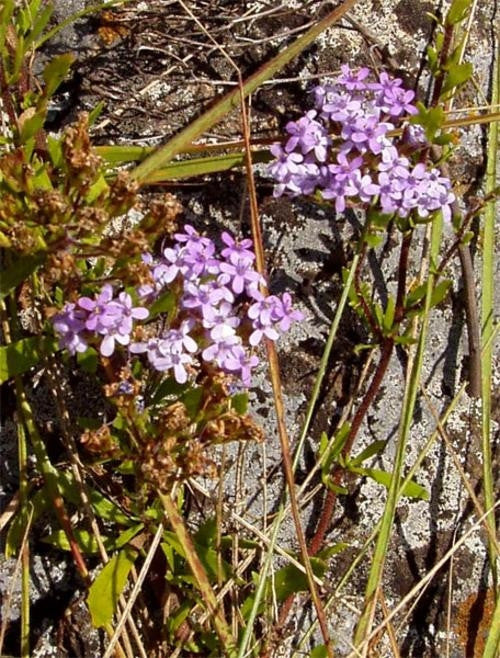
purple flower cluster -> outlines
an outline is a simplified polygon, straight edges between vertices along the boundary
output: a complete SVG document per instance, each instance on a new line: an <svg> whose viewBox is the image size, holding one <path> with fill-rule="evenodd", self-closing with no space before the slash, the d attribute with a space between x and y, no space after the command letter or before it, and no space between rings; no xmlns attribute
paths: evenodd
<svg viewBox="0 0 500 658"><path fill-rule="evenodd" d="M140 297L152 301L175 280L179 285L178 312L174 328L170 328L160 336L146 341L134 343L129 347L132 353L146 353L150 364L159 371L173 370L174 376L179 383L187 381L190 367L195 367L198 359L210 363L240 379L244 386L249 386L251 371L260 361L249 350L259 344L263 336L275 341L281 332L287 331L293 321L301 320L303 316L301 312L292 308L290 295L286 293L281 297L273 295L265 297L259 290L261 277L254 268L254 256L251 240L245 239L238 241L226 231L221 234L223 246L219 257L213 240L200 235L191 225L186 225L183 233L174 234L175 244L163 249L162 257L156 261L148 254L143 257L150 268L153 283L139 287Z"/></svg>
<svg viewBox="0 0 500 658"><path fill-rule="evenodd" d="M88 347L90 340L96 337L100 342L100 353L104 356L112 356L117 342L122 345L128 345L133 328L134 320L143 320L148 317L149 311L143 307L133 307L132 297L127 292L121 292L117 298L113 297L113 287L109 284L105 284L96 298L80 297L76 304L72 303L67 303L60 313L53 318L53 325L60 338L60 347L65 348L72 354L85 352Z"/></svg>
<svg viewBox="0 0 500 658"><path fill-rule="evenodd" d="M428 169L418 161L418 151L426 143L422 128L417 125L407 125L401 139L389 135L410 115L416 114L418 109L412 104L414 92L403 88L402 81L382 72L374 82L367 67L353 73L348 65L342 65L341 74L334 83L315 87L313 91L316 108L297 121L291 121L284 127L289 136L284 146L275 143L270 149L275 158L268 169L276 182L274 195L307 195L319 191L323 198L334 200L336 212L343 212L348 203L378 204L383 212L405 217L414 212L421 218L426 218L437 210L441 210L445 220L451 219L451 205L455 198L449 181L435 169ZM338 139L332 140L331 135L339 135Z"/></svg>
<svg viewBox="0 0 500 658"><path fill-rule="evenodd" d="M81 297L76 304L67 304L53 320L54 327L60 338L60 345L72 354L85 351L91 340L100 339L100 353L107 357L113 353L116 343L126 346L131 354L145 354L151 367L161 372L172 372L177 382L184 383L201 362L210 363L241 380L244 386L249 386L252 369L260 362L251 351L264 337L275 341L281 332L287 332L293 321L299 321L304 317L301 312L293 309L290 294L264 296L259 289L261 277L254 268L255 257L250 239L238 241L226 231L220 236L224 245L219 256L213 241L201 235L190 225L186 225L183 233L175 234L173 244L164 248L160 258L155 260L151 254L143 254L143 260L149 267L152 282L139 286L137 293L143 304L151 304L162 294L169 291L177 295L177 310L162 333L141 341L130 342L134 320L143 320L150 314L144 306L134 307L129 294L122 292L114 299L112 286L105 285L95 299Z"/></svg>

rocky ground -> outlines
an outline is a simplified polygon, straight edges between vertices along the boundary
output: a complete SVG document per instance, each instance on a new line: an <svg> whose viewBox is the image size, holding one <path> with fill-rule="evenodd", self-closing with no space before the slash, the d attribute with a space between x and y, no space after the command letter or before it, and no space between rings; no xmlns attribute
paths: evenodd
<svg viewBox="0 0 500 658"><path fill-rule="evenodd" d="M77 56L74 73L52 109L52 129L58 131L83 109L90 110L101 100L105 106L92 132L95 143L162 144L232 85L235 75L224 56L177 1L130 2L117 11L84 18L66 30L40 54L36 67L54 52L73 51ZM270 179L259 169L257 183L264 238L273 290L291 290L307 318L281 344L280 353L288 426L292 439L297 438L324 344L342 287L341 271L352 255L352 238L361 219L352 213L336 217L332 210L300 200L274 199ZM312 47L252 96L252 134L256 137L276 137L286 121L297 118L307 107L307 91L316 80L335 73L344 61L353 66L384 66L379 56L395 59L405 80L415 82L423 99L428 79L422 65L425 48L432 36L433 24L428 13L444 12L444 2L412 0L370 0L357 3L347 19L327 30ZM430 657L443 655L447 646L452 657L479 655L480 638L492 614L484 536L477 530L442 569L404 616L396 617L401 656ZM435 441L416 478L430 493L430 501L403 499L398 510L385 579L386 604L390 609L431 569L469 526L472 516L468 495L444 442ZM195 1L189 7L246 76L333 6L330 2ZM96 656L101 652L95 632L91 632L76 581L60 553L40 544L33 546L33 616L38 643L34 656ZM257 525L275 505L283 486L281 461L268 376L263 369L252 393L252 408L266 431L265 446L245 446L243 485L237 475L236 452L227 477L227 500L239 497L240 512ZM445 410L466 376L466 329L461 299L462 281L458 263L454 265L451 297L432 316L424 374L426 392L439 415ZM320 432L332 430L355 393L367 356L353 350L366 337L354 316L348 313L342 321L297 480L303 480L315 458ZM234 172L167 187L183 202L185 220L212 234L224 226L247 235L249 222L244 173ZM336 512L328 542L347 542L350 546L333 561L332 575L341 573L361 547L381 515L384 499L380 487L370 481L352 480L349 494ZM397 352L391 361L389 373L358 439L356 453L375 439L389 439L388 447L376 466L390 468L397 432L404 381L404 357ZM476 11L466 56L474 65L476 88L456 100L456 107L484 104L490 79L496 6L494 0L485 0ZM465 393L447 423L448 436L477 493L480 489L480 409ZM484 129L476 126L465 131L451 167L465 194L479 193L484 165ZM361 605L366 569L362 568L335 605L331 620L341 656L346 654L355 616L350 610ZM3 501L8 501L16 489L14 428L7 418L0 447ZM411 435L407 464L412 464L436 425L426 403L420 399ZM397 240L368 264L381 294L395 283ZM236 112L205 138L221 140L240 137L240 119ZM283 633L283 655L289 655L302 620L298 610ZM5 646L13 648L19 614L19 596L14 595L9 613L12 622ZM5 595L12 581L13 561L0 561L0 588ZM304 507L304 524L311 527L320 510L317 498ZM86 3L55 2L59 21ZM281 545L295 546L292 522L282 528ZM494 404L493 432L497 452L499 406ZM73 626L87 629L75 634L63 618L70 605ZM418 270L421 246L414 245L413 269ZM499 353L497 349L495 385L500 384ZM474 259L480 263L480 246L473 244ZM391 656L391 649L381 644L382 655ZM451 605L451 628L447 623L447 605ZM147 191L158 195L166 188Z"/></svg>

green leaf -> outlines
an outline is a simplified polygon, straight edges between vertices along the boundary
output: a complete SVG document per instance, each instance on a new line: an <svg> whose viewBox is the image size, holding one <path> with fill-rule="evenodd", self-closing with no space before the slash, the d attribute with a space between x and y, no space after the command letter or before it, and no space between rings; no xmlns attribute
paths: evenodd
<svg viewBox="0 0 500 658"><path fill-rule="evenodd" d="M41 112L39 111L31 117L27 119L22 122L19 134L20 141L24 144L32 137L40 131L45 121L45 112Z"/></svg>
<svg viewBox="0 0 500 658"><path fill-rule="evenodd" d="M91 186L85 198L86 203L91 204L98 199L99 196L109 190L109 187L102 173L97 179Z"/></svg>
<svg viewBox="0 0 500 658"><path fill-rule="evenodd" d="M34 254L21 256L3 272L0 278L0 299L2 299L13 290L22 282L30 276L39 266L45 262L47 255L46 251L41 251Z"/></svg>
<svg viewBox="0 0 500 658"><path fill-rule="evenodd" d="M97 554L99 551L99 547L96 538L87 531L83 529L73 529L73 534L81 550L86 554ZM42 538L43 542L65 551L70 551L71 547L66 534L63 530L59 529L49 535ZM111 547L110 537L102 537L104 546L109 551Z"/></svg>
<svg viewBox="0 0 500 658"><path fill-rule="evenodd" d="M48 63L43 72L43 78L46 84L44 91L44 97L47 99L53 95L68 73L71 66L75 60L75 56L71 53L67 53L56 56Z"/></svg>
<svg viewBox="0 0 500 658"><path fill-rule="evenodd" d="M150 314L148 319L152 319L156 316L161 313L169 313L175 308L176 300L176 296L172 290L168 290L158 297L152 305L150 309Z"/></svg>
<svg viewBox="0 0 500 658"><path fill-rule="evenodd" d="M129 526L132 520L129 516L125 515L117 505L108 499L95 489L88 487L89 502L97 515L105 520L111 521L122 525ZM59 472L57 484L63 498L77 506L81 506L81 499L79 489L72 475L67 472Z"/></svg>
<svg viewBox="0 0 500 658"><path fill-rule="evenodd" d="M48 510L52 508L49 495L45 486L29 498L28 505L18 511L13 518L10 523L5 542L5 557L8 558L16 555L21 545L29 516L31 515L31 526Z"/></svg>
<svg viewBox="0 0 500 658"><path fill-rule="evenodd" d="M161 382L151 399L151 405L157 405L166 397L178 397L187 390L188 386L187 384L179 384L174 377L169 377Z"/></svg>
<svg viewBox="0 0 500 658"><path fill-rule="evenodd" d="M200 408L203 397L203 387L197 387L191 389L187 391L182 396L182 401L186 407L187 412L190 417L193 421L196 417Z"/></svg>
<svg viewBox="0 0 500 658"><path fill-rule="evenodd" d="M328 546L323 549L316 554L316 557L325 561L326 561L331 557L338 554L347 549L350 545L345 542L339 542L329 546Z"/></svg>
<svg viewBox="0 0 500 658"><path fill-rule="evenodd" d="M238 414L243 415L247 412L248 406L248 394L244 392L235 394L231 398L231 406Z"/></svg>
<svg viewBox="0 0 500 658"><path fill-rule="evenodd" d="M430 306L433 307L441 303L445 299L452 284L451 280L443 280L437 284L434 288L432 293L430 302Z"/></svg>
<svg viewBox="0 0 500 658"><path fill-rule="evenodd" d="M329 442L325 433L321 436L320 446L321 456L323 457L322 464L322 474L327 475L331 469L332 464L337 461L347 440L349 432L351 427L349 423L345 422L339 429L336 434L333 442L329 450L327 450L327 445L324 441Z"/></svg>
<svg viewBox="0 0 500 658"><path fill-rule="evenodd" d="M243 167L245 164L245 153L232 153L226 154L202 157L176 161L148 175L144 182L148 184L172 180L187 178L226 171L238 167ZM260 150L258 151L252 151L252 161L254 164L259 163L267 163L271 161L273 157L268 150Z"/></svg>
<svg viewBox="0 0 500 658"><path fill-rule="evenodd" d="M381 234L373 233L373 232L366 235L365 234L364 240L367 246L371 248L375 248L379 246L382 242L384 238L385 237Z"/></svg>
<svg viewBox="0 0 500 658"><path fill-rule="evenodd" d="M43 357L53 353L58 349L58 341L53 338L42 336L34 336L36 337L25 338L5 346L0 346L0 383L3 383L13 376L22 374L40 362Z"/></svg>
<svg viewBox="0 0 500 658"><path fill-rule="evenodd" d="M88 347L87 351L80 353L79 351L77 354L77 363L82 369L84 371L91 374L95 374L97 370L99 359L97 351L92 347Z"/></svg>
<svg viewBox="0 0 500 658"><path fill-rule="evenodd" d="M97 628L102 627L110 623L116 610L118 600L126 585L129 573L138 554L136 550L127 545L123 550L113 556L109 562L103 568L90 587L87 602L92 619L93 626Z"/></svg>
<svg viewBox="0 0 500 658"><path fill-rule="evenodd" d="M465 83L472 76L473 70L473 65L469 61L461 64L452 64L448 70L442 90L441 95L442 96L456 87Z"/></svg>
<svg viewBox="0 0 500 658"><path fill-rule="evenodd" d="M383 320L383 327L386 332L388 332L393 328L395 313L395 309L396 303L395 298L391 295L389 295L385 312Z"/></svg>
<svg viewBox="0 0 500 658"><path fill-rule="evenodd" d="M26 40L26 48L29 48L36 40L40 36L47 25L52 15L54 8L52 4L48 2L39 15L35 15L39 12L37 8L36 12L32 7L30 10L30 14L35 17L32 28L29 33Z"/></svg>
<svg viewBox="0 0 500 658"><path fill-rule="evenodd" d="M48 134L47 139L47 147L52 165L56 168L59 168L63 162L61 140L54 137Z"/></svg>
<svg viewBox="0 0 500 658"><path fill-rule="evenodd" d="M278 602L284 601L289 595L303 591L307 591L309 587L306 574L293 565L288 565L275 572L272 581ZM311 557L311 566L315 575L321 578L324 574L326 570L326 565L324 561L315 557Z"/></svg>
<svg viewBox="0 0 500 658"><path fill-rule="evenodd" d="M352 463L347 463L346 466L353 472L370 478L387 489L389 489L392 478L392 474L388 472L377 469L367 468L359 468L352 465ZM429 500L429 495L426 489L412 480L405 487L402 492L402 496L424 500Z"/></svg>
<svg viewBox="0 0 500 658"><path fill-rule="evenodd" d="M438 105L438 107L426 108L421 102L417 102L416 105L419 113L410 119L410 123L421 125L424 128L428 141L433 142L434 139L437 132L441 130L445 120L445 116L444 109Z"/></svg>
<svg viewBox="0 0 500 658"><path fill-rule="evenodd" d="M216 518L213 516L205 520L197 531L194 537L195 542L200 545L205 546L211 546L215 545L216 538L217 534L217 525Z"/></svg>
<svg viewBox="0 0 500 658"><path fill-rule="evenodd" d="M310 658L328 658L328 652L326 647L327 646L322 644L315 647L311 650L310 654Z"/></svg>
<svg viewBox="0 0 500 658"><path fill-rule="evenodd" d="M466 16L473 0L453 0L449 10L446 16L445 24L449 26L454 25L462 21Z"/></svg>
<svg viewBox="0 0 500 658"><path fill-rule="evenodd" d="M388 441L383 440L379 440L373 442L366 448L357 456L353 459L349 460L351 464L355 466L359 466L363 462L375 455L382 453Z"/></svg>

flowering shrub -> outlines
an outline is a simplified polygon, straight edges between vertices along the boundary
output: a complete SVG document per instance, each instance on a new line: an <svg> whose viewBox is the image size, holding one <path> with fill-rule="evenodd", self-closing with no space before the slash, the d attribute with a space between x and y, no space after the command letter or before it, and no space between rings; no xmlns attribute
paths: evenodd
<svg viewBox="0 0 500 658"><path fill-rule="evenodd" d="M449 181L435 168L428 169L419 159L423 149L428 148L423 128L418 124L407 123L408 117L417 114L417 108L412 104L414 92L403 88L402 81L383 72L374 81L368 68L362 68L356 74L343 64L341 74L333 84L319 85L313 89L315 107L298 120L289 122L285 128L289 136L284 146L275 143L270 149L276 159L268 168L276 183L274 195L309 195L318 191L325 200L334 200L336 212L343 212L348 204L375 204L386 214L408 217L412 212L417 219L424 220L437 210L441 210L446 221L451 219L451 205L455 198Z"/></svg>
<svg viewBox="0 0 500 658"><path fill-rule="evenodd" d="M262 278L253 267L254 257L251 240L236 241L227 231L220 236L224 245L219 258L213 241L201 235L190 225L186 225L183 233L174 234L174 244L164 248L161 258L156 260L149 252L141 257L149 269L150 279L133 292L143 305L134 306L129 292L120 292L116 298L111 284L105 284L94 299L82 295L75 303L69 303L53 318L53 325L60 338L60 346L73 354L86 351L91 343L99 343L100 354L107 357L112 355L118 345L127 346L130 354L146 354L150 367L161 372L172 371L177 382L182 384L205 363L216 367L240 380L244 387L249 387L252 369L260 362L250 350L259 344L264 336L275 341L281 332L287 332L292 322L304 318L301 312L292 308L290 294L264 296L259 289ZM147 326L136 323L154 315L145 306L163 302L170 308L166 324L159 331L157 322Z"/></svg>

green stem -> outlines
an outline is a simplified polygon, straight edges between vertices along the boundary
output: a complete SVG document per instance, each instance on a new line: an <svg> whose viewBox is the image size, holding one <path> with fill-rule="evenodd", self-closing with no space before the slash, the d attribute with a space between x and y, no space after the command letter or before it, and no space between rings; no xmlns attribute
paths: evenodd
<svg viewBox="0 0 500 658"><path fill-rule="evenodd" d="M20 655L24 658L29 658L30 650L29 640L30 626L30 565L29 536L26 536L26 541L21 545L22 556L21 589L21 622L20 645ZM19 480L19 492L20 508L26 519L26 528L28 528L29 519L28 506L27 452L26 437L24 426L21 422L17 422L18 446Z"/></svg>

